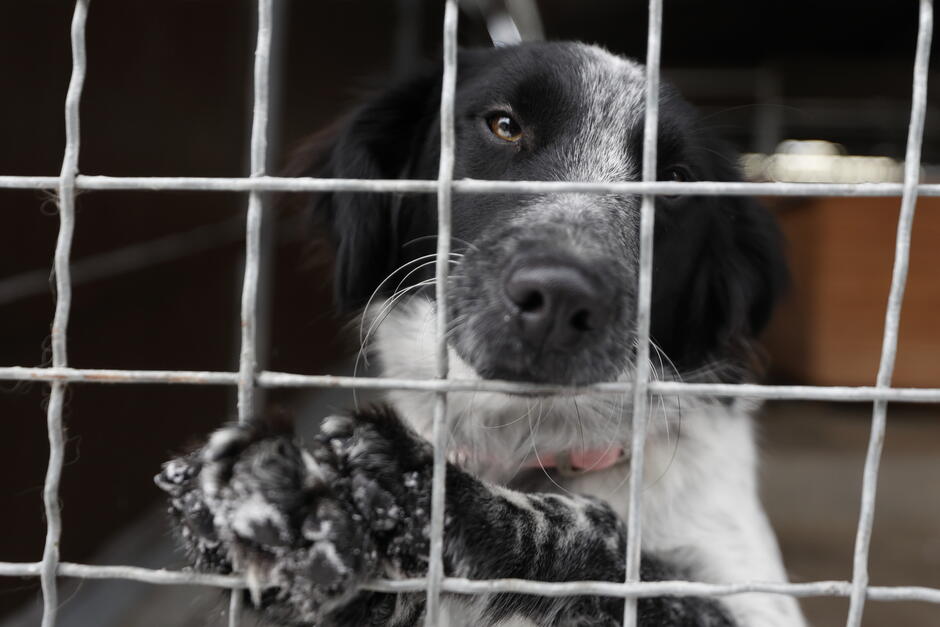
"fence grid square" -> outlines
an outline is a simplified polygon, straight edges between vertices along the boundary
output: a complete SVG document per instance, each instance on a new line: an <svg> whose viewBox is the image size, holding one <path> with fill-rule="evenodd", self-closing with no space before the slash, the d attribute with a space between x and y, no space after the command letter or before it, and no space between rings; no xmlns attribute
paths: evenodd
<svg viewBox="0 0 940 627"><path fill-rule="evenodd" d="M76 0L71 27L72 71L65 102L66 141L60 176L0 176L0 188L57 190L60 221L54 259L56 302L51 334L52 367L0 366L0 380L48 381L51 391L47 411L49 459L43 494L47 528L42 559L31 563L0 562L0 576L40 577L43 602L42 627L54 627L58 608L57 577L88 579L123 579L158 585L187 584L232 589L228 624L237 627L245 581L242 577L120 566L96 566L59 561L62 524L59 495L64 453L62 416L64 392L69 383L135 383L236 386L239 421L249 420L255 412L254 389L280 387L422 390L435 393L431 538L428 575L424 578L373 581L370 590L427 593L426 626L438 624L441 592L472 594L503 592L556 596L593 594L625 598L624 626L636 625L636 598L666 595L722 596L756 591L800 597L839 596L851 598L846 627L860 626L866 600L940 602L940 589L914 586L870 586L867 566L888 401L939 403L940 388L895 388L891 386L917 196L940 196L940 184L919 183L933 20L933 0L921 0L903 183L848 184L677 182L656 182L656 145L663 0L650 0L647 51L647 84L642 181L622 183L453 180L458 1L445 0L440 162L437 180L370 180L267 177L266 172L273 0L257 0L258 17L254 66L254 96L249 177L237 178L88 176L78 174L80 135L79 107L86 70L85 30L90 0ZM446 301L452 193L629 193L642 195L639 288L637 324L638 356L635 381L596 384L579 388L498 381L470 381L449 378L445 307L438 307L436 325L437 359L436 378L421 380L293 374L257 369L257 308L264 192L338 191L436 193L439 220L435 283L438 302ZM651 381L648 362L655 195L864 196L900 196L901 207L879 369L875 386L787 386L744 384L697 384ZM641 534L640 515L645 414L652 395L672 395L873 402L870 440L866 455L851 581L819 581L804 583L737 582L718 584L683 581L639 582ZM593 581L545 582L509 579L475 580L444 576L442 559L448 392L470 390L550 394L633 394L632 457L634 468L630 478L626 578L623 583ZM248 193L244 283L241 302L242 337L238 372L81 369L68 367L66 335L71 301L70 258L77 190L163 190L236 191Z"/></svg>

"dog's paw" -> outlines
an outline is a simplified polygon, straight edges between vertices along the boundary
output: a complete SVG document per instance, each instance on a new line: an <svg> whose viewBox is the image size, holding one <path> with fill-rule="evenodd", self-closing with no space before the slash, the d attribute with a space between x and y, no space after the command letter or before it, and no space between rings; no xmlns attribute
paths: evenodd
<svg viewBox="0 0 940 627"><path fill-rule="evenodd" d="M273 433L258 425L234 425L215 432L201 451L166 463L156 482L170 497L171 509L197 568L245 574L255 602L286 618L313 621L349 600L363 582L389 570L410 570L426 542L422 515L411 516L414 507L427 507L425 472L420 471L430 458L423 445L387 417L372 413L353 417L329 417L308 448L302 448L291 434Z"/></svg>
<svg viewBox="0 0 940 627"><path fill-rule="evenodd" d="M194 568L198 570L226 574L231 572L231 563L219 540L213 521L213 516L206 503L199 485L199 477L202 466L199 454L193 453L165 463L160 473L154 477L156 484L168 494L168 509L179 537L188 554Z"/></svg>

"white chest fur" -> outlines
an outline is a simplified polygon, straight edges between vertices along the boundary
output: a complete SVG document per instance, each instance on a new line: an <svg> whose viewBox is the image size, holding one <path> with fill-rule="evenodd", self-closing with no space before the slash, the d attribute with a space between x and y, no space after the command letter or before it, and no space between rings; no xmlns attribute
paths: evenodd
<svg viewBox="0 0 940 627"><path fill-rule="evenodd" d="M775 538L759 500L757 481L757 456L751 416L757 405L743 401L725 403L692 399L664 399L653 407L645 453L642 529L644 550L660 554L688 567L691 579L714 583L787 580ZM526 460L545 452L621 445L629 450L631 413L627 397L570 397L538 400L490 393L456 392L449 394L448 419L451 426L450 449L487 480L507 484ZM378 328L375 344L385 376L427 378L435 376L434 317L431 305L417 300L405 308L396 309ZM726 596L725 601L741 625L765 627L799 627L805 624L794 598L763 594ZM618 465L604 470L546 482L538 489L569 491L605 499L622 517L627 515L627 465ZM418 432L430 438L433 412L433 394L398 391L390 394L390 400ZM477 379L476 373L451 350L451 376L456 378Z"/></svg>

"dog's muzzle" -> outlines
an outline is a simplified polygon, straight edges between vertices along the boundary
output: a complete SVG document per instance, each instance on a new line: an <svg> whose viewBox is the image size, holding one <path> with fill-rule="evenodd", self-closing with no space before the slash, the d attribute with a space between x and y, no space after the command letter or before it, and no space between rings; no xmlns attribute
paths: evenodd
<svg viewBox="0 0 940 627"><path fill-rule="evenodd" d="M590 241L571 239L574 229L542 224L513 225L477 242L466 253L455 273L448 301L450 319L455 321L450 343L460 355L482 378L574 385L581 385L618 378L632 357L633 275L627 254L619 253L617 245L592 232Z"/></svg>

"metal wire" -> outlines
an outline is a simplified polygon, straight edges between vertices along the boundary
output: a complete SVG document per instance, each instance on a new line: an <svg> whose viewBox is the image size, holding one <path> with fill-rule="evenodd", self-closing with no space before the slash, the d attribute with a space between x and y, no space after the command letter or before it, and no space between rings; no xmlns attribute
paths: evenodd
<svg viewBox="0 0 940 627"><path fill-rule="evenodd" d="M245 269L242 296L241 321L242 326L238 402L238 419L243 422L253 417L255 411L253 394L257 367L256 324L258 281L259 274L263 209L261 191L255 189L249 193L249 200L246 227ZM254 99L250 157L251 177L264 176L266 168L267 134L269 91L269 75L271 42L272 0L257 0L258 22L254 69Z"/></svg>
<svg viewBox="0 0 940 627"><path fill-rule="evenodd" d="M649 405L651 301L655 211L655 196L645 193L641 199L639 270L637 297L635 374L634 379L630 466L628 489L627 533L625 565L625 584L640 582L642 526L642 500L646 435ZM657 180L657 154L662 13L662 0L649 0L645 109L642 166L642 182L652 182ZM634 627L637 623L637 606L635 598L625 599L623 622L624 627Z"/></svg>
<svg viewBox="0 0 940 627"><path fill-rule="evenodd" d="M125 579L160 585L201 585L232 589L229 625L237 625L245 580L239 577L116 566L86 565L59 561L59 541L62 529L59 494L64 447L61 409L66 385L73 383L139 383L237 386L241 421L253 415L253 388L296 387L406 389L436 394L433 440L435 447L429 570L426 578L372 582L367 589L391 592L427 592L427 625L438 624L441 592L472 594L507 592L553 596L593 594L625 598L624 625L635 625L635 598L666 595L719 596L757 592L803 597L830 596L851 597L847 627L859 626L865 601L919 601L940 604L940 589L906 586L870 587L867 566L887 401L940 403L940 388L891 388L916 196L940 196L939 184L919 184L920 156L926 108L926 86L932 27L932 0L921 0L913 86L913 98L903 183L837 184L794 183L656 182L655 175L662 0L651 0L647 66L647 110L642 181L617 183L453 180L457 0L446 0L444 30L444 75L441 100L441 161L437 180L369 180L266 177L265 172L272 1L258 0L258 29L255 63L250 178L79 176L79 104L86 67L84 44L88 0L77 0L71 28L73 66L66 102L66 144L60 176L0 176L0 188L59 190L60 225L54 260L57 300L52 329L52 368L0 367L0 380L47 381L52 389L47 412L50 453L43 497L48 525L42 561L33 563L0 562L0 576L39 576L43 593L43 627L54 627L58 603L56 577ZM637 325L638 355L636 380L578 387L448 378L445 306L437 309L437 367L435 379L358 378L257 371L256 314L263 206L261 193L270 191L293 192L332 191L436 193L438 202L437 303L446 303L451 193L619 193L642 194L640 282ZM901 209L880 366L876 386L776 386L749 384L698 384L649 380L648 357L654 195L870 196L901 197ZM683 581L637 582L641 541L641 487L645 410L651 395L874 402L871 437L866 460L852 581L820 581L800 584L752 582L716 584ZM447 397L449 391L483 391L531 395L610 394L634 393L634 406L626 581L622 583L584 581L559 583L507 579L475 581L444 576L442 563ZM67 367L66 337L71 297L69 258L77 190L156 190L235 191L249 192L245 273L242 296L242 341L238 372L81 369Z"/></svg>
<svg viewBox="0 0 940 627"><path fill-rule="evenodd" d="M261 258L261 246L263 211L262 190L252 190L249 195L246 223L246 242L244 276L241 309L241 349L239 365L238 396L238 421L244 423L255 417L255 393L258 353L257 338L258 286ZM266 172L267 137L268 127L270 68L273 10L272 0L257 0L257 21L256 44L254 59L254 91L253 114L250 148L250 177L262 177ZM237 627L239 623L243 597L241 591L236 590L231 593L228 618L230 627Z"/></svg>
<svg viewBox="0 0 940 627"><path fill-rule="evenodd" d="M904 188L897 230L893 273L886 313L882 349L876 383L876 387L883 389L890 387L896 358L900 317L908 271L910 246L917 195L916 187L920 176L920 164L927 100L927 84L933 20L932 0L920 0L918 37L914 65L912 104L905 159ZM847 619L847 627L859 627L861 623L869 578L868 563L880 462L885 435L887 400L876 400L874 404L870 437L864 469L862 497L855 545L853 567L853 587Z"/></svg>
<svg viewBox="0 0 940 627"><path fill-rule="evenodd" d="M258 386L266 388L324 388L390 390L396 389L428 392L451 391L475 391L534 396L594 394L618 395L633 392L632 382L599 383L580 387L495 380L450 379L446 380L316 375L263 371L256 376ZM801 386L746 384L721 384L650 381L648 385L650 392L660 396L716 398L744 398L774 400L814 400L840 402L859 402L880 400L919 403L940 403L940 388L881 388L870 386ZM0 380L87 383L133 384L238 385L239 372L199 371L123 370L25 367L0 367Z"/></svg>
<svg viewBox="0 0 940 627"><path fill-rule="evenodd" d="M457 66L457 0L446 0L444 21L443 70L440 110L440 155L437 196L438 231L436 259L436 342L437 346L436 367L437 378L445 383L449 373L447 338L447 286L451 233L451 203L455 145L454 122L454 108ZM443 541L445 510L446 453L449 428L447 422L447 387L436 392L432 436L434 447L431 505L430 544L425 621L426 627L435 627L439 624L441 587L444 576L443 557Z"/></svg>
<svg viewBox="0 0 940 627"><path fill-rule="evenodd" d="M510 181L462 179L451 182L453 192L485 194L579 193L590 194L631 194L727 196L808 196L831 197L901 197L904 189L903 183L802 183L780 182L646 182L640 181L606 182L534 181ZM246 178L200 177L123 177L80 175L75 178L76 189L94 191L186 191L231 192L263 191L300 193L333 191L358 192L438 193L438 181L406 179L334 179L303 177L292 178L265 176ZM35 176L0 176L0 188L17 189L57 189L59 177ZM940 183L917 185L918 196L940 196Z"/></svg>
<svg viewBox="0 0 940 627"><path fill-rule="evenodd" d="M764 593L786 595L796 597L851 596L853 583L846 581L820 581L800 583L767 583L759 582L724 584L712 584L684 581L668 581L633 583L629 584L597 581L547 582L513 579L476 580L448 577L442 580L442 591L458 594L514 593L547 596L593 595L626 598L639 598L668 595L687 596L726 596L748 593ZM204 586L228 589L244 589L248 585L244 577L117 565L95 565L61 562L59 566L59 576L80 579L114 579L134 581L155 585L185 585ZM867 588L867 599L875 601L914 601L940 604L940 589L914 586L872 586ZM424 577L399 580L379 580L366 585L364 589L394 593L424 591L428 584ZM22 563L0 562L0 576L19 577L37 577L41 570L41 563Z"/></svg>
<svg viewBox="0 0 940 627"><path fill-rule="evenodd" d="M52 362L54 367L67 367L66 335L71 305L71 290L69 261L74 229L76 192L74 183L78 168L80 137L79 108L86 70L85 29L89 0L77 0L71 26L72 71L65 102L65 123L66 141L58 189L58 203L60 223L54 258L56 305L51 331ZM46 535L41 570L41 586L43 598L42 627L53 627L56 620L58 604L57 576L62 528L60 497L59 493L65 450L63 422L63 405L67 382L57 381L51 384L51 392L47 408L47 429L50 448L47 472L44 484L43 497L46 520Z"/></svg>

